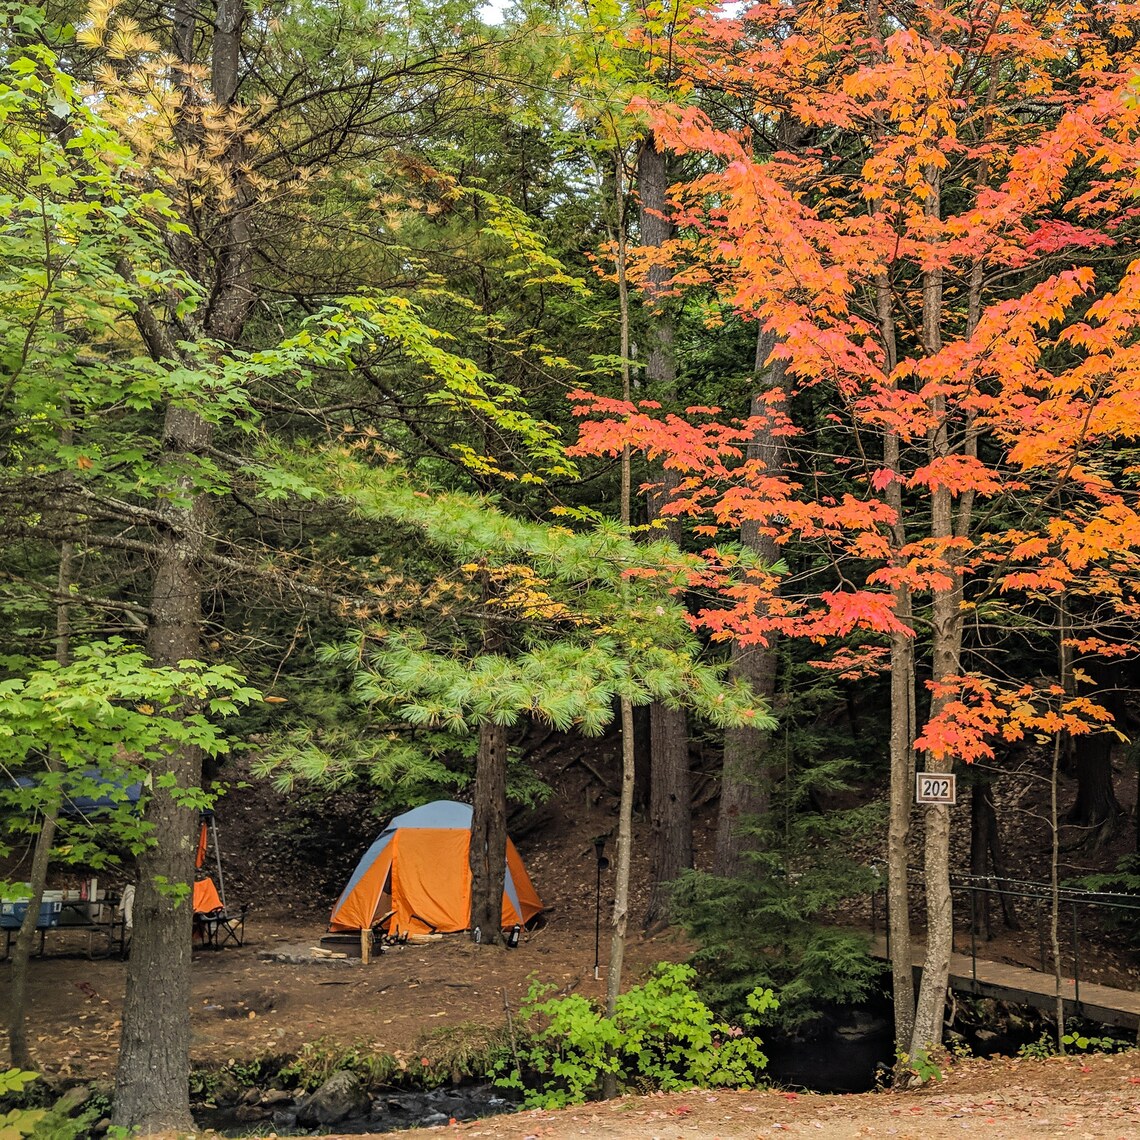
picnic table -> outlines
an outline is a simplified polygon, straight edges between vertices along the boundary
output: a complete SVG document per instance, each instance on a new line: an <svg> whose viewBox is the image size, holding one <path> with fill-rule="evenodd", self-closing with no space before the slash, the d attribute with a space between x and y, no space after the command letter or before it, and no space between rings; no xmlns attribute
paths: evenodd
<svg viewBox="0 0 1140 1140"><path fill-rule="evenodd" d="M37 923L36 931L39 936L39 955L44 956L47 935L78 933L86 935L86 953L88 958L94 958L97 945L102 947L102 956L108 956L117 951L120 957L126 957L127 929L125 917L120 911L118 895L107 895L97 903L81 900L63 900L57 920L50 923ZM20 927L4 926L4 961L9 957L12 944L18 935Z"/></svg>

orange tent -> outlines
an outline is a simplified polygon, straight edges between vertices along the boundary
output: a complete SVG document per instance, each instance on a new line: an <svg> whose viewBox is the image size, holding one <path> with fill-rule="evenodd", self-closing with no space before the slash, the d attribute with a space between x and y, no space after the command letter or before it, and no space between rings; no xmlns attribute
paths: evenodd
<svg viewBox="0 0 1140 1140"><path fill-rule="evenodd" d="M329 928L333 931L368 929L385 918L388 934L462 931L469 927L471 896L471 875L468 861L472 807L449 801L435 801L394 818L362 858L332 912ZM544 908L509 837L507 843L502 919L503 928L527 923Z"/></svg>

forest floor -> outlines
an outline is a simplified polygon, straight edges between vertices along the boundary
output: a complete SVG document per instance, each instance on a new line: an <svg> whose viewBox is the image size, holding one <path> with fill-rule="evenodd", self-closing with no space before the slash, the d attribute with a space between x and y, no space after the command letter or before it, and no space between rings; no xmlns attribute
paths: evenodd
<svg viewBox="0 0 1140 1140"><path fill-rule="evenodd" d="M434 943L389 948L371 963L306 960L325 931L329 911L355 861L382 826L358 795L282 798L263 785L236 792L219 809L228 897L250 906L244 947L194 953L191 1051L195 1065L210 1066L267 1056L287 1058L318 1039L392 1053L414 1071L467 1028L505 1025L507 1009L516 1011L533 977L562 991L601 998L605 983L595 979L595 837L612 834L615 821L610 771L594 753L579 763L564 751L551 752L559 774L554 798L542 809L516 818L511 828L536 887L550 909L545 926L524 934L517 950L475 946L461 934ZM560 1138L569 1136L764 1137L798 1131L821 1136L889 1135L938 1137L976 1130L988 1136L1065 1135L1107 1137L1140 1135L1140 1055L1058 1062L998 1061L957 1064L947 1081L913 1093L831 1097L763 1092L635 1098L558 1113L486 1120L455 1129L457 1136ZM31 962L30 1023L33 1048L42 1069L56 1080L85 1082L110 1077L116 1060L125 967L119 960L85 958L76 936L52 934L46 957ZM626 957L626 983L638 982L658 960L683 960L691 948L676 930L643 938L635 921ZM1136 957L1109 938L1090 938L1084 949L1086 966L1108 984L1136 986ZM1029 929L996 939L984 956L1033 966L1039 939ZM645 834L640 836L634 862L631 914L644 913L648 881ZM707 861L715 817L715 803L698 812L697 857ZM603 967L608 956L607 919L612 902L612 870L602 877L600 955ZM866 926L870 903L856 905L841 920ZM0 964L0 1009L8 1006L8 969ZM19 863L0 871L18 877Z"/></svg>

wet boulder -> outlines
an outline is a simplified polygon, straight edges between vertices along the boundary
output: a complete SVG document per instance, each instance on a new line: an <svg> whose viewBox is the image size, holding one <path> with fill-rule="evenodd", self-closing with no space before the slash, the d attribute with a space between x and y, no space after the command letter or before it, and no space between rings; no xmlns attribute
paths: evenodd
<svg viewBox="0 0 1140 1140"><path fill-rule="evenodd" d="M355 1074L345 1070L340 1070L332 1075L323 1085L297 1106L297 1123L304 1125L324 1125L333 1124L352 1116L366 1114L370 1107L370 1100Z"/></svg>

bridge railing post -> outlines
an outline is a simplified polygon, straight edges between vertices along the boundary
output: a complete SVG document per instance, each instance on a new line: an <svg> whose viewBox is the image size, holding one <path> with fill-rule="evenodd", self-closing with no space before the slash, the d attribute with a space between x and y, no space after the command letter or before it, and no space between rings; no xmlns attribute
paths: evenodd
<svg viewBox="0 0 1140 1140"><path fill-rule="evenodd" d="M890 908L890 897L888 889L884 885L884 917L886 948L887 961L891 961L891 931Z"/></svg>
<svg viewBox="0 0 1140 1140"><path fill-rule="evenodd" d="M977 980L977 925L976 902L977 888L973 883L969 885L970 909L971 955L972 963L972 980L976 988Z"/></svg>
<svg viewBox="0 0 1140 1140"><path fill-rule="evenodd" d="M1072 906L1073 941L1074 951L1074 998L1078 1014L1080 1009L1080 961L1077 901L1073 898Z"/></svg>
<svg viewBox="0 0 1140 1140"><path fill-rule="evenodd" d="M1140 895L1123 891L1087 890L1066 886L1057 891L1052 884L1013 880L994 880L981 876L963 876L954 877L950 886L953 893L968 889L971 926L971 983L975 993L981 981L1012 995L1007 1000L1026 1001L1046 1011L1055 1009L1056 991L1052 976L1055 970L1064 973L1064 928L1066 921L1071 922L1073 991L1064 995L1066 1004L1074 1007L1077 1015L1084 1016L1081 988L1082 952L1080 933L1081 907L1095 907L1140 919ZM991 907L991 895L1018 900L1025 908L1031 903L1036 907L1039 944L1040 973L1049 976L1047 988L1038 987L1032 981L1004 978L984 957L979 968L978 951L979 904ZM1111 987L1104 995L1098 990L1095 1003L1113 1010L1108 1023L1119 1025L1139 1024L1132 993L1120 991L1117 997ZM1056 896L1060 960L1054 963L1049 927L1053 914L1053 900ZM887 958L890 954L889 894L885 894L883 908L888 918L886 925ZM1097 911L1092 917L1093 938L1098 929ZM873 899L874 913L878 922L878 902ZM1068 920L1063 913L1066 903L1071 908ZM1030 967L1027 958L1019 964ZM957 984L965 987L963 978Z"/></svg>

